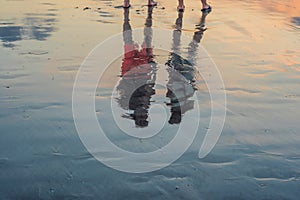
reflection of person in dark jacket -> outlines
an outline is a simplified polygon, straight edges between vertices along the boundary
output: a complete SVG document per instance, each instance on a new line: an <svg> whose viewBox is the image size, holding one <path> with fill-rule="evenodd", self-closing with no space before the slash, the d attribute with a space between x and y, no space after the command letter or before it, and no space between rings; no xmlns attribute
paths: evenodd
<svg viewBox="0 0 300 200"><path fill-rule="evenodd" d="M182 23L183 13L179 11L178 16L175 24L176 30L173 31L173 40L172 53L170 53L169 58L166 64L168 66L169 78L167 85L168 90L166 95L170 100L170 102L166 104L171 107L171 116L169 120L169 124L179 124L182 119L182 115L189 110L194 109L194 101L189 99L193 96L196 89L195 84L195 72L194 59L196 55L197 48L203 35L205 24L205 18L208 13L202 13L202 17L198 27L200 29L194 32L193 40L190 42L188 50L188 60L180 56L180 43Z"/></svg>
<svg viewBox="0 0 300 200"><path fill-rule="evenodd" d="M141 50L139 50L139 45L133 42L132 33L131 27L129 21L129 9L124 9L123 39L124 41L124 58L122 64L121 74L122 78L117 88L119 92L120 96L117 100L120 106L124 109L129 111L124 117L134 120L137 127L143 127L148 126L148 111L150 104L151 95L155 94L154 86L155 82L155 71L156 65L153 59L153 54L151 45L152 37L152 32L151 28L152 24L152 11L153 7L148 7L148 14L145 25L144 34L144 41L141 46Z"/></svg>

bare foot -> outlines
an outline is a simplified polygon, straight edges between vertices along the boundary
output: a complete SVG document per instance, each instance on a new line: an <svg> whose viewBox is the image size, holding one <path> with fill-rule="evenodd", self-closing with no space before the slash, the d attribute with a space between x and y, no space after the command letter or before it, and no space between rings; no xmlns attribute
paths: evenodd
<svg viewBox="0 0 300 200"><path fill-rule="evenodd" d="M210 5L207 5L203 6L204 7L200 10L203 12L209 12L207 13L211 12L212 9Z"/></svg>

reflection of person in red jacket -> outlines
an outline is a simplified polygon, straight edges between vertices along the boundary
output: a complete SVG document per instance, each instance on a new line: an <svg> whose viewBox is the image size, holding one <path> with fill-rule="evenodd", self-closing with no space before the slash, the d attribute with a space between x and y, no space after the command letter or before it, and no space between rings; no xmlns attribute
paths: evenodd
<svg viewBox="0 0 300 200"><path fill-rule="evenodd" d="M133 41L131 27L129 21L129 9L124 9L123 39L124 41L124 56L122 64L121 75L122 78L117 88L119 92L120 96L117 100L120 106L124 109L130 111L127 113L123 117L135 120L135 125L139 127L143 127L148 126L148 111L150 104L151 95L155 94L154 86L155 82L155 71L156 65L153 59L153 54L151 45L152 37L152 32L151 28L152 22L152 11L153 7L148 7L148 16L146 20L144 32L144 41L141 46L141 48L139 51L139 45Z"/></svg>
<svg viewBox="0 0 300 200"><path fill-rule="evenodd" d="M147 74L151 71L151 67L149 67L149 63L153 61L153 59L152 48L147 48L147 46L144 41L141 47L143 48L139 51L139 45L135 43L128 43L124 45L124 53L125 51L124 58L122 64L122 77L125 78L130 77L135 75L135 76L139 75L140 76L146 76L143 78L148 78L150 74Z"/></svg>

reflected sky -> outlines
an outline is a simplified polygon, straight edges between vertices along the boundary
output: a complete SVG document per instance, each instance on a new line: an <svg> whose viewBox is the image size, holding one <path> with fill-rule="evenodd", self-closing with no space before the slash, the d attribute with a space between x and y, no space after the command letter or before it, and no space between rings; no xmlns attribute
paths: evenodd
<svg viewBox="0 0 300 200"><path fill-rule="evenodd" d="M176 10L177 2L172 0L160 1L158 7L153 10L152 27L174 31L174 41L171 35L168 42L175 44L180 33L177 28L181 29L182 34L201 43L208 51L218 67L224 80L228 99L227 116L224 131L214 151L204 160L197 159L198 144L194 146L179 160L168 168L151 174L135 175L122 174L105 167L95 160L84 148L75 130L72 112L72 90L77 71L84 59L95 46L113 35L123 31L124 15L123 10L114 7L122 4L122 1L105 0L90 1L58 0L41 1L37 0L11 1L0 0L0 169L1 184L0 199L96 199L121 199L125 196L129 199L146 199L154 196L158 199L170 198L205 199L240 199L242 194L247 199L299 199L300 161L299 149L300 87L300 44L299 36L300 0L261 0L253 1L211 0L213 11L207 16L206 27L201 26L200 1L185 1L186 9L181 19ZM138 140L132 143L120 134L120 130L116 127L110 137L121 147L132 151L139 147L146 151L160 148L172 140L177 124L168 124L173 106L175 113L173 122L178 122L177 101L172 95L157 87L154 95L150 84L148 95L151 100L145 98L149 116L161 116L161 110L157 109L150 112L156 101L165 106L168 114L166 126L172 131L154 141ZM122 56L112 64L104 79L96 97L96 113L102 124L108 124L111 120L103 115L110 107L105 104L111 96L106 89L114 86L121 77ZM129 21L132 28L144 28L147 16L147 8L144 0L132 1ZM183 101L189 110L181 116L183 121L194 111L188 97L194 92L201 95L201 116L208 119L209 111L208 104L202 99L209 99L205 89L196 91L189 90ZM155 51L154 62L165 64L168 59L172 61L170 69L182 66L183 59L167 52ZM162 78L173 87L182 84L170 79L167 71ZM201 130L204 134L209 128L205 120ZM135 120L126 118L126 123L135 126ZM154 123L148 119L148 127L133 130L145 130ZM145 117L142 113L142 125L146 125ZM121 112L126 114L127 109L120 108ZM208 28L205 32L195 28ZM83 10L86 6L92 9ZM138 41L142 44L142 36Z"/></svg>

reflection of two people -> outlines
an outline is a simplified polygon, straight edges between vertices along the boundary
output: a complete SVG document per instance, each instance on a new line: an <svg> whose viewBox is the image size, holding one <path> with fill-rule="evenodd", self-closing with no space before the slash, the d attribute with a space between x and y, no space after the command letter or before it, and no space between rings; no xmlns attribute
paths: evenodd
<svg viewBox="0 0 300 200"><path fill-rule="evenodd" d="M151 102L151 98L155 91L154 87L156 76L156 63L154 62L151 44L152 40L152 7L149 7L144 30L144 40L139 50L139 45L133 41L131 27L129 21L129 9L124 9L123 39L124 41L124 58L122 64L122 78L117 88L120 94L117 100L120 106L124 109L131 111L122 117L134 120L137 127L144 127L148 126L148 112ZM171 116L169 120L169 124L176 124L181 123L182 115L194 107L194 101L189 99L193 96L196 89L195 84L195 76L194 59L197 47L202 37L204 29L204 25L206 14L203 14L199 26L199 30L195 32L192 42L189 44L188 53L188 60L180 56L180 43L183 13L179 11L176 23L176 30L173 31L173 40L172 51L166 64L168 67L169 79L167 85L167 92L166 96L170 99L166 106L170 106Z"/></svg>

